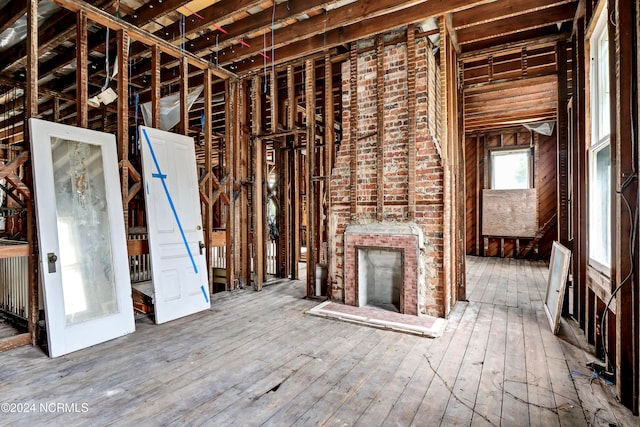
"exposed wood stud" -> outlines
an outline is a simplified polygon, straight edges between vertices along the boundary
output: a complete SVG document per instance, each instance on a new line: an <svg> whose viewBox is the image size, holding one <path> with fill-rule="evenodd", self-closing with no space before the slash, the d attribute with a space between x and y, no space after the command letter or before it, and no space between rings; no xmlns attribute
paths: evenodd
<svg viewBox="0 0 640 427"><path fill-rule="evenodd" d="M38 277L38 250L34 200L27 200L26 224L27 232L27 241L29 245L28 272L28 322L29 334L21 343L36 345L39 336L38 329L39 296ZM27 63L26 70L27 84L25 90L26 105L25 118L33 118L38 117L38 16L38 0L28 0L27 7ZM28 161L26 169L26 176L25 180L28 188L33 189L32 178L33 174L31 161ZM27 152L31 151L30 136L27 130L27 134L24 140L24 147Z"/></svg>
<svg viewBox="0 0 640 427"><path fill-rule="evenodd" d="M306 60L305 67L305 83L306 117L307 136L306 134L307 153L306 156L306 183L307 215L307 295L310 296L314 295L315 273L317 256L316 247L317 242L316 229L316 217L317 213L316 204L317 187L312 179L316 171L316 122L315 105L316 101L315 96L315 67L314 60Z"/></svg>
<svg viewBox="0 0 640 427"><path fill-rule="evenodd" d="M633 58L638 58L632 34L637 17L632 13L639 5L632 0L617 0L609 2L608 13L614 16L608 20L609 40L614 39L615 59L610 65L610 89L615 100L611 105L613 119L611 133L611 164L613 185L616 191L612 196L615 208L611 228L613 235L612 271L615 272L611 282L614 287L622 286L616 296L616 304L615 317L608 316L607 321L613 327L608 330L609 353L614 352L617 396L623 404L638 413L639 386L638 379L639 363L638 342L639 333L638 309L639 302L637 273L633 279L626 278L634 272L633 263L638 260L639 246L638 239L634 236L633 217L627 212L636 212L638 203L638 182L637 178L627 185L628 178L637 172L638 163L637 152L637 132L632 124L635 120L633 108L634 103L632 87L635 78ZM637 258L632 260L632 253Z"/></svg>
<svg viewBox="0 0 640 427"><path fill-rule="evenodd" d="M415 33L415 29L413 25L409 25L407 31L407 63L408 97L408 173L408 216L410 221L415 220L416 212L416 166L417 162L416 135L416 59Z"/></svg>
<svg viewBox="0 0 640 427"><path fill-rule="evenodd" d="M212 74L206 69L204 75L204 142L204 179L204 188L199 191L204 191L207 200L209 201L204 204L204 233L209 284L209 288L212 289L213 281L212 254L212 244L211 239L213 231L213 215L214 203L212 199L213 193L213 178L212 149L213 138L212 135L212 125L211 121L212 113Z"/></svg>
<svg viewBox="0 0 640 427"><path fill-rule="evenodd" d="M180 60L180 133L187 136L189 133L189 117L188 104L189 82L189 64L185 57Z"/></svg>
<svg viewBox="0 0 640 427"><path fill-rule="evenodd" d="M264 140L259 137L252 137L252 141L254 145L254 156L253 160L255 167L253 181L253 195L252 199L253 215L253 241L254 269L255 277L253 285L255 290L261 291L265 278L265 251L264 249L266 236L264 223L265 197L264 190L265 170L265 157ZM262 101L261 78L257 76L252 79L252 131L253 135L259 134L262 127Z"/></svg>
<svg viewBox="0 0 640 427"><path fill-rule="evenodd" d="M298 159L299 155L298 151L294 150L289 152L289 159L288 163L289 171L289 187L288 196L290 200L290 211L288 232L291 238L289 242L290 262L290 277L294 279L298 279L298 269L300 237L300 230L297 213L299 204L298 169ZM288 107L287 124L288 130L292 131L296 126L296 122L297 108L295 92L295 74L293 65L287 65L287 103ZM294 147L298 145L298 135L294 134L291 140Z"/></svg>
<svg viewBox="0 0 640 427"><path fill-rule="evenodd" d="M226 290L233 290L236 277L235 260L237 255L234 253L235 243L235 234L233 231L236 205L234 195L235 170L235 151L234 147L236 142L234 122L232 118L235 111L236 99L236 85L229 80L225 80L225 135L224 139L225 147L225 158L224 169L225 175L230 177L225 185L229 200L227 211L225 228L226 238L226 267L227 283Z"/></svg>
<svg viewBox="0 0 640 427"><path fill-rule="evenodd" d="M250 189L248 184L251 179L249 172L249 155L250 151L249 142L249 132L247 128L249 124L249 112L251 107L251 103L249 98L251 89L244 81L239 81L239 96L237 122L238 132L240 136L240 148L238 157L240 174L239 179L239 185L241 185L240 216L240 221L239 225L241 238L240 250L241 276L242 281L248 286L251 282L251 263L250 240L250 228L251 220L248 207Z"/></svg>
<svg viewBox="0 0 640 427"><path fill-rule="evenodd" d="M557 198L558 220L557 226L559 242L565 246L569 246L568 235L568 204L567 204L569 188L568 175L568 140L567 129L568 125L567 114L567 102L568 98L567 83L568 78L567 59L567 47L566 42L562 41L557 43L556 48L558 72L558 101L557 114L558 118L556 130L557 136Z"/></svg>
<svg viewBox="0 0 640 427"><path fill-rule="evenodd" d="M377 118L376 153L377 191L377 199L376 214L378 222L384 220L384 139L385 131L384 108L385 98L384 94L385 90L384 77L385 73L384 64L384 34L379 34L376 39L376 96Z"/></svg>
<svg viewBox="0 0 640 427"><path fill-rule="evenodd" d="M88 128L88 58L87 31L88 25L86 11L80 10L77 14L76 57L77 57L76 76L76 95L78 100L77 107L77 125L82 128Z"/></svg>
<svg viewBox="0 0 640 427"><path fill-rule="evenodd" d="M152 45L152 54L151 59L152 63L151 76L151 92L152 114L152 127L158 129L160 128L160 109L161 87L161 51L157 45Z"/></svg>
<svg viewBox="0 0 640 427"><path fill-rule="evenodd" d="M123 210L125 229L128 233L129 225L129 209L128 205L129 197L129 172L130 164L128 159L129 151L129 48L130 40L127 31L117 31L118 65L119 69L118 76L117 100L118 108L117 121L118 149L118 153L121 169L121 192L123 200Z"/></svg>
<svg viewBox="0 0 640 427"><path fill-rule="evenodd" d="M357 50L357 43L351 43L350 66L350 87L349 85L350 97L349 113L350 115L349 130L350 134L349 138L350 146L350 214L352 220L356 220L358 215L357 210L358 201L357 200L357 157L358 119L359 110L358 105L358 70L357 63L358 59Z"/></svg>
<svg viewBox="0 0 640 427"><path fill-rule="evenodd" d="M324 119L325 123L325 151L324 168L327 178L325 181L325 215L329 217L331 210L331 173L333 166L335 135L335 118L333 92L333 77L331 55L326 52L324 61L325 67L325 86L324 90L325 96L325 115ZM324 261L330 271L331 256L327 253ZM331 241L332 237L329 229L326 230L328 247L331 247ZM330 293L331 286L328 284L328 293Z"/></svg>

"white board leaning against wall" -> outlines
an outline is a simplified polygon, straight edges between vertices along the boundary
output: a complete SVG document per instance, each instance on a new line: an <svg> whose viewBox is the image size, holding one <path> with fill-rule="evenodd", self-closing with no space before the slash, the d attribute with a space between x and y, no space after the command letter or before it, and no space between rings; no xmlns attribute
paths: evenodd
<svg viewBox="0 0 640 427"><path fill-rule="evenodd" d="M210 308L208 277L197 174L194 142L192 138L185 136L147 127L140 126L140 143L143 171L149 246L154 294L154 309L156 323L162 323Z"/></svg>
<svg viewBox="0 0 640 427"><path fill-rule="evenodd" d="M135 328L118 167L115 135L34 119L29 119L40 257L40 270L43 287L49 356L55 357L97 344L133 332Z"/></svg>

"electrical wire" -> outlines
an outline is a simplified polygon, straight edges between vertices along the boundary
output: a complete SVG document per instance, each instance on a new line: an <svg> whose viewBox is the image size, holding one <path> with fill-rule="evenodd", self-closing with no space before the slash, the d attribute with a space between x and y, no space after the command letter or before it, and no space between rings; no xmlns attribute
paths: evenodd
<svg viewBox="0 0 640 427"><path fill-rule="evenodd" d="M610 311L610 306L618 292L628 283L632 283L630 280L636 271L635 256L636 237L640 213L638 207L640 200L637 200L635 213L632 212L631 207L623 191L637 178L636 162L638 157L638 149L634 117L637 118L638 113L634 106L633 101L637 95L637 81L632 78L632 85L631 96L629 97L630 109L632 113L632 120L630 120L633 166L633 173L628 176L622 184L620 190L615 193L621 195L632 223L631 236L629 243L629 255L631 268L628 274L614 290L608 300L602 315L600 325L601 335L600 333L602 347L605 354L605 361L607 369L612 368L612 372L615 373L615 364L610 364L610 355L607 347L606 336L606 332L604 328L607 312ZM635 28L632 38L633 47L633 51L637 51L637 37ZM633 76L638 70L632 69ZM616 26L616 23L612 21L612 25Z"/></svg>

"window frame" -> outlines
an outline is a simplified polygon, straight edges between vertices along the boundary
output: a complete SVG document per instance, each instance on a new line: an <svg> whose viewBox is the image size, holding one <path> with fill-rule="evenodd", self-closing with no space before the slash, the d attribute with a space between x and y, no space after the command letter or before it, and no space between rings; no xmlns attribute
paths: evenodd
<svg viewBox="0 0 640 427"><path fill-rule="evenodd" d="M533 148L529 145L519 145L521 146L499 147L489 149L488 157L489 159L489 188L493 190L506 190L508 189L496 189L495 184L495 172L494 155L507 155L508 153L527 152L527 160L528 186L524 188L513 188L507 190L516 190L530 189L534 188L533 159Z"/></svg>
<svg viewBox="0 0 640 427"><path fill-rule="evenodd" d="M610 59L611 42L608 25L608 9L606 5L593 16L594 27L588 38L589 65L588 73L590 96L589 114L590 144L588 150L588 203L588 235L587 242L588 248L587 253L589 266L610 278L613 251L612 220L612 208L613 198L611 168L611 104L610 81L611 76ZM602 187L597 185L597 154L609 147L609 155L608 198L607 225L601 228L603 232L608 232L608 239L598 236L598 243L608 240L608 248L607 253L609 260L605 263L602 259L598 259L594 249L596 238L592 237L593 229L591 224L597 223L605 223L598 214L596 205L603 200L594 195L596 189ZM602 48L603 36L606 36L606 53Z"/></svg>

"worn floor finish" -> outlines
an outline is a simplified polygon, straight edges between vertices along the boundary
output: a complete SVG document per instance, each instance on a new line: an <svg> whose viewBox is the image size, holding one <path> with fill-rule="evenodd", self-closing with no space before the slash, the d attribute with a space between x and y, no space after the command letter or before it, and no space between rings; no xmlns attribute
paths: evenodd
<svg viewBox="0 0 640 427"><path fill-rule="evenodd" d="M0 355L0 410L0 425L126 425L227 425L432 426L438 425L509 426L540 425L548 426L619 425L638 425L637 417L617 418L610 409L599 379L592 379L584 363L588 359L581 349L551 335L542 307L546 277L545 264L510 260L469 258L468 266L468 302L460 302L453 311L443 338L430 339L302 314L317 303L303 299L305 285L297 281L265 287L259 294L250 290L212 295L212 310L156 327L149 320L139 321L134 334L56 359L48 359L39 349L24 347ZM561 333L571 334L573 329L565 324ZM7 409L28 412L7 414Z"/></svg>

